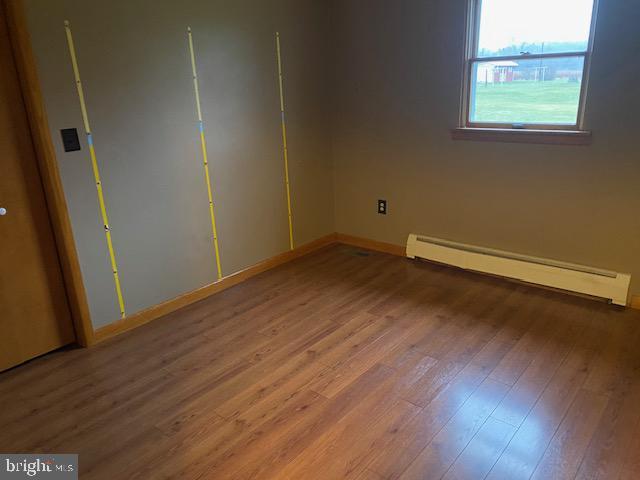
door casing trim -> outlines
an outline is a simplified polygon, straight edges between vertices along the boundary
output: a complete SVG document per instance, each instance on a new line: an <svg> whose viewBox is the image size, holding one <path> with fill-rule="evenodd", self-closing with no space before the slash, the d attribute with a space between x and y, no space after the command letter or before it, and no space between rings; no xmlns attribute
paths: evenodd
<svg viewBox="0 0 640 480"><path fill-rule="evenodd" d="M39 171L45 195L49 216L54 234L58 256L63 276L66 294L75 330L76 342L82 346L89 346L96 343L83 279L64 192L50 131L27 22L23 0L0 0L5 14L13 53L28 119Z"/></svg>

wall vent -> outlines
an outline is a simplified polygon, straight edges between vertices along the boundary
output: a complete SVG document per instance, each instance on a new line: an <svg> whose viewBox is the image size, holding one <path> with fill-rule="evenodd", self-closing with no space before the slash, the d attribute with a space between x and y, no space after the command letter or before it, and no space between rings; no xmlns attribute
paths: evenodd
<svg viewBox="0 0 640 480"><path fill-rule="evenodd" d="M606 299L617 305L626 305L631 275L553 260L530 256L424 236L410 234L407 243L407 258L420 258L469 270L520 280L526 282L589 295Z"/></svg>

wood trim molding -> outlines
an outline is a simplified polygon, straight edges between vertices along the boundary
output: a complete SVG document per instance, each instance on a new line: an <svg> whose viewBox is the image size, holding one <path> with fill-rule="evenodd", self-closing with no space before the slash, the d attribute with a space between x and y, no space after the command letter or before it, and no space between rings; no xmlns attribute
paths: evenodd
<svg viewBox="0 0 640 480"><path fill-rule="evenodd" d="M373 240L349 235L345 234L337 233L336 236L337 243L339 243L376 251L393 255L405 257L406 255L406 247L402 246Z"/></svg>
<svg viewBox="0 0 640 480"><path fill-rule="evenodd" d="M290 251L284 252L229 276L225 277L221 280L152 307L96 330L95 335L96 342L101 342L150 322L198 301L225 290L266 271L318 250L337 243L336 234L330 234Z"/></svg>
<svg viewBox="0 0 640 480"><path fill-rule="evenodd" d="M464 128L456 128L451 131L452 140L480 141L491 142L516 143L545 144L558 145L581 146L590 145L592 142L592 134L588 131L560 130L509 129L501 128L475 128L468 127Z"/></svg>
<svg viewBox="0 0 640 480"><path fill-rule="evenodd" d="M632 296L630 306L635 309L640 309L640 294L638 295L634 295Z"/></svg>
<svg viewBox="0 0 640 480"><path fill-rule="evenodd" d="M64 279L68 301L73 319L77 343L83 346L88 346L94 343L94 334L87 299L66 202L51 136L30 38L24 7L22 0L2 0L6 15L14 57L20 80L35 150L46 199Z"/></svg>

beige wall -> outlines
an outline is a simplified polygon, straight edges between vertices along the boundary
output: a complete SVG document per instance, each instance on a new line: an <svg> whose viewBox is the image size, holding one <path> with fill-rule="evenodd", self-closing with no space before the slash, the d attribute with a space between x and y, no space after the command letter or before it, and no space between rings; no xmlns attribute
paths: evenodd
<svg viewBox="0 0 640 480"><path fill-rule="evenodd" d="M228 275L288 249L288 229L283 171L274 33L278 29L282 36L288 110L294 231L298 246L334 231L332 175L328 146L326 55L327 6L316 0L181 0L111 0L27 0L28 18L51 126L94 324L97 328L120 318L85 138L80 152L63 153L59 129L75 127L82 133L82 123L63 25L65 18L71 21L105 193L126 306L130 314L215 281L216 275L207 197L200 151L186 30L191 25L197 49L202 100L217 215L223 272Z"/></svg>
<svg viewBox="0 0 640 480"><path fill-rule="evenodd" d="M594 145L583 147L454 142L448 133L458 120L465 0L241 0L131 1L27 0L31 31L94 323L98 328L119 318L85 139L81 153L63 153L58 129L82 126L63 29L64 18L72 22L129 314L215 281L215 266L197 133L185 28L193 27L201 78L202 97L217 208L223 271L227 275L287 249L288 242L273 36L275 29L282 32L289 123L295 240L301 244L335 231L402 245L411 232L634 273L633 293L640 293L640 164L636 137L640 128L640 64L633 55L639 44L640 4L623 0L602 0L585 122L594 133ZM389 200L389 216L376 215L376 199Z"/></svg>
<svg viewBox="0 0 640 480"><path fill-rule="evenodd" d="M450 140L449 130L457 125L458 116L466 0L334 0L331 5L335 65L332 91L336 113L333 119L333 156L335 169L336 227L341 232L403 245L411 232L633 273L632 292L640 294L640 106L640 63L636 58L640 41L640 3L626 0L601 0L586 117L586 126L594 132L593 146L579 147L463 142ZM376 199L389 199L389 216L376 215Z"/></svg>

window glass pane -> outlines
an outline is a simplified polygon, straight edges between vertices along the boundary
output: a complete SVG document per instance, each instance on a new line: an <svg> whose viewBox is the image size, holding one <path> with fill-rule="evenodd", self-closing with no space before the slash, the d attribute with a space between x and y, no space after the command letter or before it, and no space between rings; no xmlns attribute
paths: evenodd
<svg viewBox="0 0 640 480"><path fill-rule="evenodd" d="M518 55L525 52L533 54L546 53L567 53L587 50L592 16L593 0L482 0L478 53L479 57Z"/></svg>
<svg viewBox="0 0 640 480"><path fill-rule="evenodd" d="M535 59L511 61L503 61L475 62L472 69L471 84L470 121L476 123L535 124L560 124L575 125L577 121L584 63L584 56L546 59Z"/></svg>

